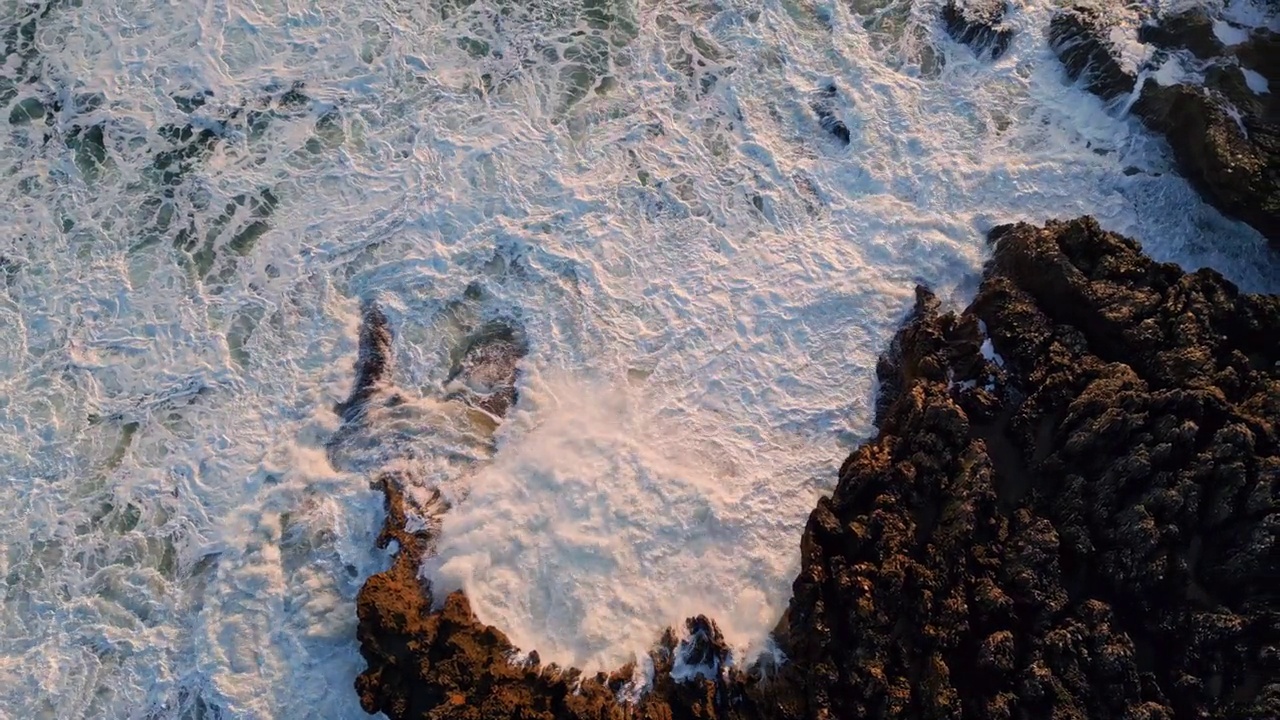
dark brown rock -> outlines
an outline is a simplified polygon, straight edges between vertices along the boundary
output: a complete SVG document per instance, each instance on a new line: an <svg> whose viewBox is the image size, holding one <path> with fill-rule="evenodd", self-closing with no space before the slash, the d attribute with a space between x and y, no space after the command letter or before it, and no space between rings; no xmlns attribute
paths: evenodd
<svg viewBox="0 0 1280 720"><path fill-rule="evenodd" d="M1243 66L1259 73L1271 83L1280 83L1280 34L1265 28L1252 30L1248 40L1232 49Z"/></svg>
<svg viewBox="0 0 1280 720"><path fill-rule="evenodd" d="M848 146L851 141L851 134L849 128L839 117L837 103L839 94L835 84L828 84L815 93L810 106L818 118L820 126L829 133L843 145Z"/></svg>
<svg viewBox="0 0 1280 720"><path fill-rule="evenodd" d="M1198 58L1209 59L1221 56L1225 51L1225 47L1214 31L1214 19L1205 8L1193 8L1177 14L1163 18L1158 21L1145 24L1138 30L1138 38L1141 42L1152 44L1165 49L1186 49Z"/></svg>
<svg viewBox="0 0 1280 720"><path fill-rule="evenodd" d="M1014 31L1001 25L1007 10L1006 0L949 0L942 8L942 18L948 34L957 41L969 46L976 55L994 60L1002 56L1007 50L1013 38Z"/></svg>
<svg viewBox="0 0 1280 720"><path fill-rule="evenodd" d="M1162 133L1169 141L1181 171L1209 202L1227 214L1248 222L1275 243L1280 243L1280 124L1280 113L1274 101L1260 102L1247 87L1238 67L1210 69L1205 86L1182 84L1164 87L1151 78L1146 81L1133 110L1149 127Z"/></svg>
<svg viewBox="0 0 1280 720"><path fill-rule="evenodd" d="M380 542L398 541L401 550L391 570L371 578L359 597L360 639L369 667L357 683L365 709L395 718L974 718L1280 718L1280 549L1280 298L1244 294L1211 270L1190 273L1146 258L1136 242L1104 231L1088 218L1071 222L997 227L994 254L973 304L961 314L946 312L926 289L880 364L879 433L844 461L834 493L818 502L800 539L801 563L790 604L774 635L789 660L777 667L735 665L712 619L692 618L682 641L669 629L651 652L653 688L634 705L618 699L634 668L591 676L517 657L505 635L475 619L464 596L455 592L437 609L416 570L431 537L405 531L404 495L395 476L383 481L390 515Z"/></svg>
<svg viewBox="0 0 1280 720"><path fill-rule="evenodd" d="M1276 712L1275 661L1268 658L1277 632L1274 567L1280 454L1274 423L1280 415L1279 301L1240 294L1212 271L1188 274L1145 258L1136 244L1084 220L1038 228L1024 225L998 228L996 255L973 305L962 315L941 314L936 300L922 290L915 311L882 363L881 434L846 460L837 490L813 512L802 541L802 568L781 634L794 664L806 678L807 715L841 717L1041 717L1086 718L1260 717ZM957 382L994 376L1002 411L992 420L978 420L964 408L983 387ZM1009 373L1001 379L980 356L972 327L982 319ZM1216 513L1204 501L1226 493ZM1234 511L1253 500L1257 510Z"/></svg>
<svg viewBox="0 0 1280 720"><path fill-rule="evenodd" d="M362 319L358 344L358 354L355 367L356 376L349 398L335 407L335 411L348 423L363 411L370 398L389 385L392 368L392 356L391 347L393 336L387 317L375 303L367 302L362 306Z"/></svg>
<svg viewBox="0 0 1280 720"><path fill-rule="evenodd" d="M1072 81L1082 81L1088 91L1106 100L1113 100L1132 92L1136 83L1134 75L1124 68L1119 59L1119 54L1112 45L1108 35L1110 22L1106 12L1094 6L1077 6L1058 11L1051 20L1048 33L1049 43L1059 57Z"/></svg>
<svg viewBox="0 0 1280 720"><path fill-rule="evenodd" d="M1270 82L1280 82L1280 36L1267 29L1255 29L1245 43L1225 47L1214 31L1215 17L1203 9L1195 9L1153 20L1139 29L1138 38L1160 50L1154 56L1159 63L1167 60L1170 52L1187 51L1196 57L1205 74L1203 84L1185 83L1163 86L1152 77L1145 80L1131 110L1147 126L1167 138L1181 172L1216 208L1255 227L1276 246L1280 248L1280 93L1256 93L1248 86L1242 67L1258 73ZM1132 95L1137 77L1122 66L1110 41L1111 25L1106 12L1093 6L1079 6L1059 11L1050 23L1050 41L1072 80L1083 79L1086 89L1108 101Z"/></svg>

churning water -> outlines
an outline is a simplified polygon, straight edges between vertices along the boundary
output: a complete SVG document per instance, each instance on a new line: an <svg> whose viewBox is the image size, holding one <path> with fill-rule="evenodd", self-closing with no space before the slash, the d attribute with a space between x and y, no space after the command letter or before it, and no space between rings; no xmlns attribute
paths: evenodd
<svg viewBox="0 0 1280 720"><path fill-rule="evenodd" d="M492 459L448 480L455 502L426 573L442 588L465 588L481 616L545 659L602 667L622 662L687 613L710 613L745 654L758 650L788 599L803 521L849 448L871 432L875 360L923 281L959 303L973 290L993 224L1093 214L1108 228L1137 237L1156 258L1218 269L1247 289L1276 291L1276 268L1256 233L1206 207L1172 171L1168 150L1116 110L1067 85L1044 40L1049 0L1018 1L1007 21L1019 31L1008 54L992 64L949 40L938 23L939 0L223 0L0 0L6 56L0 76L0 711L2 718L358 718L354 593L388 558L373 547L383 499L367 485L370 461L330 466L324 447L339 423L332 409L350 387L360 300L379 299L397 330L397 383L435 397L467 324L498 316L518 322L529 342L518 408L500 431ZM424 457L438 440L427 413L407 430ZM825 127L814 106L847 128L847 142Z"/></svg>

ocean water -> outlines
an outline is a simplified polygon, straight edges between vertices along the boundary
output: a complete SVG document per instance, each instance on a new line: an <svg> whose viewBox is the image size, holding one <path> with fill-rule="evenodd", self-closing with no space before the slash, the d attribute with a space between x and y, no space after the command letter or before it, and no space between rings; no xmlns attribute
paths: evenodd
<svg viewBox="0 0 1280 720"><path fill-rule="evenodd" d="M1007 56L992 64L945 37L935 1L426 0L271 0L192 3L169 0L0 0L5 57L0 77L0 718L358 718L354 594L390 558L372 545L383 514L368 473L410 455L423 483L444 487L454 506L443 518L439 552L422 570L441 588L465 588L480 615L547 660L608 668L647 646L664 626L698 611L717 617L742 659L760 651L789 594L803 521L847 452L873 431L874 362L923 281L957 304L974 291L993 224L1092 214L1168 262L1214 267L1250 291L1280 291L1280 274L1258 233L1209 209L1172 170L1168 150L1121 113L1067 84L1043 37L1052 2L1016 1L1007 22L1019 30ZM528 341L519 405L488 447L461 456L435 401L464 333L491 317L518 324ZM396 328L397 385L423 398L346 454L325 452L339 425L332 408L350 389L360 302L378 299ZM825 129L813 106L844 123L848 144ZM1252 5L1233 16L1272 23Z"/></svg>

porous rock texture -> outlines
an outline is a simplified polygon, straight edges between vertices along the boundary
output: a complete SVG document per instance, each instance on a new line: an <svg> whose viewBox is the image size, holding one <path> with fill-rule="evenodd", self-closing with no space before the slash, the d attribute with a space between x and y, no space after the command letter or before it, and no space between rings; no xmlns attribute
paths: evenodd
<svg viewBox="0 0 1280 720"><path fill-rule="evenodd" d="M1182 174L1219 210L1254 226L1276 247L1280 249L1280 35L1268 28L1237 28L1199 8L1152 18L1135 30L1122 29L1115 10L1102 3L1076 5L1059 11L1051 21L1048 38L1071 78L1107 101L1132 102L1131 110L1145 125L1167 138ZM1136 34L1132 39L1146 44L1150 53L1141 66L1125 66L1112 34L1116 32ZM1138 86L1138 71L1153 71L1170 62L1179 68L1166 76L1184 78L1167 86L1150 75ZM1242 42L1226 45L1218 36L1215 23L1244 38ZM1253 88L1246 73L1254 73ZM1266 87L1259 93L1259 77Z"/></svg>
<svg viewBox="0 0 1280 720"><path fill-rule="evenodd" d="M800 540L801 566L789 607L774 634L788 661L780 666L734 664L712 620L692 618L683 641L669 630L652 652L653 684L639 702L629 702L632 667L589 677L519 656L501 631L477 621L462 593L450 594L438 609L415 568L431 539L406 531L402 495L387 483L388 538L402 548L393 569L370 578L359 598L360 640L369 667L357 683L365 709L395 718L1059 718L1280 718L1280 575L1280 298L1244 294L1209 269L1191 273L1145 258L1138 244L1083 219L1038 227L1022 224L993 230L994 253L974 302L962 313L944 312L929 291L920 288L915 309L880 362L879 433L844 461L835 492L819 501ZM676 657L711 668L688 683L671 679Z"/></svg>

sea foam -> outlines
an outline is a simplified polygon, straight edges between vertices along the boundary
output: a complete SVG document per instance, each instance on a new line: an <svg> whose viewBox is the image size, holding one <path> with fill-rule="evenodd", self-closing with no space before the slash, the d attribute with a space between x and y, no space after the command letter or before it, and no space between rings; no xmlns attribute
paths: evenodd
<svg viewBox="0 0 1280 720"><path fill-rule="evenodd" d="M695 611L717 618L742 659L761 648L788 595L804 519L845 453L873 431L874 362L923 281L959 303L973 290L993 224L1092 214L1163 260L1217 268L1249 290L1275 290L1278 276L1258 234L1203 205L1150 134L1067 85L1043 38L1050 2L1019 2L1008 22L1019 30L1008 53L992 65L945 38L933 3L881 2L436 3L323 1L212 4L104 0L53 3L4 68L7 123L0 149L0 670L0 713L22 718L363 717L350 683L360 669L353 602L362 580L388 563L375 543L383 501L368 485L370 469L405 452L422 462L447 449L426 420L392 429L334 467L326 450L351 381L360 301L379 299L396 329L397 382L406 392L438 397L467 312L517 321L529 340L521 402L483 462L422 471L423 482L448 482L454 504L425 573L442 587L465 587L478 614L548 660L607 667L647 644L667 624ZM847 145L829 135L810 107L813 92L835 85L828 107L850 132ZM214 136L182 162L159 160L186 128ZM28 2L0 2L0 28L16 28L31 17Z"/></svg>

